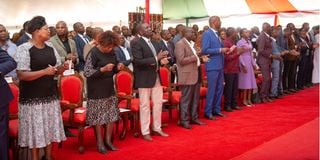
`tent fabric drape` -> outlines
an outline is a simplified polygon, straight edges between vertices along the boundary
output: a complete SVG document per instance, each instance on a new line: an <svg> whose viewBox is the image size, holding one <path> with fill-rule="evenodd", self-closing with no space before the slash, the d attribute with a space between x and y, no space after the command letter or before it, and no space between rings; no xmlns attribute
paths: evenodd
<svg viewBox="0 0 320 160"><path fill-rule="evenodd" d="M202 0L164 0L163 3L163 15L164 19L179 19L194 18L198 18L207 17L208 15L207 11L204 4Z"/></svg>

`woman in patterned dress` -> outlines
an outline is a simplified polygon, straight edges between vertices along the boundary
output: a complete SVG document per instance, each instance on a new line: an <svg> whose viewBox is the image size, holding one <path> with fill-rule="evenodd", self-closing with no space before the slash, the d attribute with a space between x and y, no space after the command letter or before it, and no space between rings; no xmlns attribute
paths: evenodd
<svg viewBox="0 0 320 160"><path fill-rule="evenodd" d="M61 65L60 58L57 52L52 45L46 42L50 37L50 33L44 17L38 16L30 21L29 30L32 35L32 39L29 41L19 46L15 59L17 63L17 74L20 81L19 87L20 91L19 100L19 137L18 142L21 147L29 147L32 151L32 159L36 160L39 159L39 148L45 147L46 159L52 159L51 154L52 142L60 142L66 139L64 133L59 100L58 97L57 84L54 78L56 74L61 74L64 70L68 68L68 61Z"/></svg>
<svg viewBox="0 0 320 160"><path fill-rule="evenodd" d="M123 64L117 62L115 53L112 49L120 43L119 35L110 31L107 31L100 34L98 38L98 45L92 48L88 57L85 65L84 74L87 78L87 98L88 96L87 116L86 120L88 125L94 126L96 139L97 139L97 148L100 153L105 154L107 151L105 147L113 151L118 149L112 145L111 139L113 131L113 123L119 119L119 115L118 100L115 94L113 78L114 74L123 67ZM101 136L102 132L101 126L104 126L104 144Z"/></svg>

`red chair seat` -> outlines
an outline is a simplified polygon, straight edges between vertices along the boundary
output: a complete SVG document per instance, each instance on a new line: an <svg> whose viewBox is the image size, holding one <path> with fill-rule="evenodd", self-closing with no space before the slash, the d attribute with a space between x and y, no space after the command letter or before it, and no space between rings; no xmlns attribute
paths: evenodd
<svg viewBox="0 0 320 160"><path fill-rule="evenodd" d="M18 119L13 119L15 120L10 120L9 123L9 137L18 137Z"/></svg>
<svg viewBox="0 0 320 160"><path fill-rule="evenodd" d="M181 96L181 92L179 91L172 91L172 97L171 101L172 105L179 105ZM163 99L168 100L169 94L170 93L166 92L163 94Z"/></svg>
<svg viewBox="0 0 320 160"><path fill-rule="evenodd" d="M139 111L139 107L140 109L139 105L140 103L138 98L134 98L132 99L131 100L131 105L130 109L133 111ZM127 100L122 100L119 104L119 108L127 108Z"/></svg>
<svg viewBox="0 0 320 160"><path fill-rule="evenodd" d="M74 119L73 121L77 123L84 124L86 121L86 108L82 107L81 108L77 108L75 111L74 115ZM62 113L62 117L63 121L69 121L70 110L69 109L67 110ZM78 113L76 112L79 111L85 111L80 113Z"/></svg>
<svg viewBox="0 0 320 160"><path fill-rule="evenodd" d="M208 89L205 87L201 87L200 90L200 97L205 97L207 94Z"/></svg>

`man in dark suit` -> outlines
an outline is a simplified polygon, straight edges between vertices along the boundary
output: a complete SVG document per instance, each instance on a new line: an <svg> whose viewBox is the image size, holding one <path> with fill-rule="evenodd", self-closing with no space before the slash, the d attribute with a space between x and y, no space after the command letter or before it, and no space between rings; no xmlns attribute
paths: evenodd
<svg viewBox="0 0 320 160"><path fill-rule="evenodd" d="M120 35L120 44L119 46L114 48L114 49L116 56L118 62L123 64L127 67L132 71L133 71L132 59L131 50L130 48L126 48L125 45L125 37L122 35Z"/></svg>
<svg viewBox="0 0 320 160"><path fill-rule="evenodd" d="M0 151L0 159L3 160L8 160L9 158L9 145L8 141L9 137L8 137L9 117L9 103L13 98L13 96L9 87L4 77L5 75L16 68L16 62L9 56L7 52L1 49L0 50L0 94L1 92L0 101Z"/></svg>
<svg viewBox="0 0 320 160"><path fill-rule="evenodd" d="M160 32L161 40L160 39L159 44L162 50L168 51L168 57L170 57L169 62L170 62L170 66L173 66L171 65L175 64L175 56L174 52L175 46L171 39L172 39L172 37L168 30L163 30Z"/></svg>
<svg viewBox="0 0 320 160"><path fill-rule="evenodd" d="M224 117L225 115L221 113L221 102L223 91L224 61L224 57L223 53L229 52L229 48L224 48L223 44L221 40L218 35L218 32L221 26L221 22L219 16L211 16L209 20L210 29L203 33L202 40L202 54L207 55L210 59L205 65L208 81L208 91L206 99L205 118L212 120L214 120L213 115Z"/></svg>
<svg viewBox="0 0 320 160"><path fill-rule="evenodd" d="M74 30L77 34L74 38L74 40L76 44L77 52L79 60L78 66L77 64L75 67L76 69L81 72L83 71L85 63L83 52L84 47L88 42L89 44L89 39L85 34L84 36L85 29L82 23L78 22L76 22L73 26Z"/></svg>
<svg viewBox="0 0 320 160"><path fill-rule="evenodd" d="M200 64L200 59L197 54L193 44L192 40L196 35L195 31L191 28L185 28L183 31L183 38L176 43L175 51L177 60L178 76L178 83L181 89L182 95L180 103L180 125L184 128L191 129L190 123L201 125L205 124L199 120L198 112L198 108L200 93L200 75L199 70ZM191 120L188 118L191 110Z"/></svg>
<svg viewBox="0 0 320 160"><path fill-rule="evenodd" d="M263 23L262 28L262 32L257 40L258 52L257 62L261 70L262 75L263 79L260 91L260 97L262 102L264 103L268 102L272 102L272 101L269 97L271 82L271 59L276 57L277 56L272 54L272 41L270 37L271 33L271 27L269 23Z"/></svg>
<svg viewBox="0 0 320 160"><path fill-rule="evenodd" d="M24 33L18 40L16 43L17 47L18 46L29 41L31 39L31 35L28 31L28 25L29 21L26 21L23 25L23 29Z"/></svg>
<svg viewBox="0 0 320 160"><path fill-rule="evenodd" d="M156 42L151 42L150 40L152 33L150 26L147 24L140 24L137 27L140 34L141 32L141 36L132 47L133 60L134 68L134 77L135 81L134 84L136 88L138 88L139 93L140 105L140 117L141 131L144 139L148 141L152 141L149 128L150 122L150 98L152 99L153 105L152 109L153 125L152 129L155 134L166 137L169 136L161 130L161 122L162 104L163 90L160 81L159 69L160 63L164 64L168 63L167 57L167 52L160 50L156 44Z"/></svg>

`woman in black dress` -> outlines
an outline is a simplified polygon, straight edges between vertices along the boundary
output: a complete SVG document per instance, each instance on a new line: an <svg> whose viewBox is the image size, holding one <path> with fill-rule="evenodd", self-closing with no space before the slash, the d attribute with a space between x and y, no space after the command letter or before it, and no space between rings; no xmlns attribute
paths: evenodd
<svg viewBox="0 0 320 160"><path fill-rule="evenodd" d="M110 31L105 32L101 33L98 39L98 45L92 48L89 55L85 65L84 74L87 78L87 98L88 96L87 116L86 121L90 126L94 126L97 142L97 148L100 153L105 154L107 151L105 147L113 151L118 149L112 145L111 139L113 130L113 123L119 119L119 115L118 100L115 94L113 78L114 74L123 67L123 64L117 62L115 52L114 54L113 48L119 44L119 35ZM103 143L101 133L102 135L101 128L102 125L104 125L104 140L105 146Z"/></svg>
<svg viewBox="0 0 320 160"><path fill-rule="evenodd" d="M60 105L58 97L57 84L54 79L55 75L63 73L64 70L68 68L68 60L61 66L60 57L56 50L53 47L51 43L46 42L50 37L50 33L44 17L38 16L32 19L29 23L29 30L32 35L32 39L29 41L19 46L17 52L15 59L17 63L17 74L20 81L19 87L20 91L19 98L19 137L18 142L21 147L29 147L32 151L32 159L36 160L39 159L39 148L45 148L46 155L46 159L51 159L52 142L60 142L66 139L63 128Z"/></svg>

